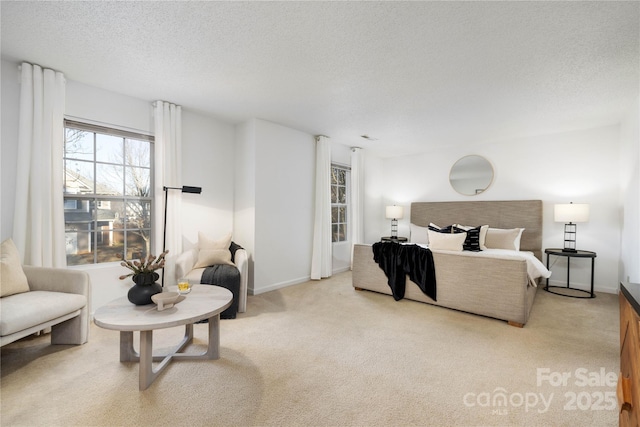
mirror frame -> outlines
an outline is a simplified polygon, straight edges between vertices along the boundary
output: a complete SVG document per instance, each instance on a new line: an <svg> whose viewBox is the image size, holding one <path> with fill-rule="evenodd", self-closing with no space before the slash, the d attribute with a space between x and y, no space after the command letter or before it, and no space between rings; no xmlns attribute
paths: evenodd
<svg viewBox="0 0 640 427"><path fill-rule="evenodd" d="M479 155L468 155L462 157L456 161L450 169L449 180L451 187L460 194L468 196L475 196L483 193L492 185L495 174L492 164L484 157ZM460 174L467 172L471 172L468 178L464 178L468 185L463 185L454 178L454 174ZM476 162L478 167L482 169L475 172L469 169L470 165L469 162ZM469 188L474 188L472 192Z"/></svg>

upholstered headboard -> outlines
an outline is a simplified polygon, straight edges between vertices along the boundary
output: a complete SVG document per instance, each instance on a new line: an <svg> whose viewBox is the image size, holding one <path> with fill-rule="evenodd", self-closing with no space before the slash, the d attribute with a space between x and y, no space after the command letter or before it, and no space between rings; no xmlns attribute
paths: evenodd
<svg viewBox="0 0 640 427"><path fill-rule="evenodd" d="M432 223L442 226L446 226L455 223L472 226L476 226L488 224L491 228L525 228L521 238L520 250L533 252L538 259L542 260L542 200L519 200L517 201L464 201L442 202L415 202L411 204L411 211L410 215L411 223L425 227Z"/></svg>

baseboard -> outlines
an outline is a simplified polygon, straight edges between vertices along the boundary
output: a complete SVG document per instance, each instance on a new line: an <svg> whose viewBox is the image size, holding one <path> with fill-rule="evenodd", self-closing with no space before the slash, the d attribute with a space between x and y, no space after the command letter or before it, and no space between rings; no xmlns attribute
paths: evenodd
<svg viewBox="0 0 640 427"><path fill-rule="evenodd" d="M277 283L261 288L257 290L253 289L249 289L248 292L251 295L257 295L286 287L295 285L306 282L310 280L310 276L307 276L299 278L283 282Z"/></svg>
<svg viewBox="0 0 640 427"><path fill-rule="evenodd" d="M304 283L311 280L310 276L306 276L300 278L274 284L268 286L260 289L256 291L255 289L248 289L248 295L257 295L279 289L299 284ZM332 271L332 275L338 274L344 272L350 271L350 267L346 267Z"/></svg>

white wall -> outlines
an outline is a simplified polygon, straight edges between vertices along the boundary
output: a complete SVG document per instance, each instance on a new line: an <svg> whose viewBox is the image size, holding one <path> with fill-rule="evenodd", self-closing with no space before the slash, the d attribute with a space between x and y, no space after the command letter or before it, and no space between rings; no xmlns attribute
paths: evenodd
<svg viewBox="0 0 640 427"><path fill-rule="evenodd" d="M235 129L233 125L183 109L182 120L182 138L183 142L182 161L182 185L202 186L202 194L182 194L182 210L183 248L186 249L197 244L199 230L217 240L233 230L234 192L234 147Z"/></svg>
<svg viewBox="0 0 640 427"><path fill-rule="evenodd" d="M623 231L621 241L620 275L619 280L624 281L628 280L634 283L640 283L640 129L640 108L637 101L622 124L621 135L620 186L623 205L622 215Z"/></svg>
<svg viewBox="0 0 640 427"><path fill-rule="evenodd" d="M103 124L116 126L122 128L153 135L154 129L154 116L151 102L108 91L67 79L66 86L66 96L65 117L87 121L92 121Z"/></svg>
<svg viewBox="0 0 640 427"><path fill-rule="evenodd" d="M249 292L254 293L254 269L253 254L255 250L255 220L256 210L255 189L256 183L255 168L256 160L255 137L255 119L249 121L236 126L235 147L235 163L234 208L234 228L233 232L235 241L246 249L249 257L248 276L248 284Z"/></svg>
<svg viewBox="0 0 640 427"><path fill-rule="evenodd" d="M183 195L183 230L187 239L197 241L197 231L201 230L222 235L233 228L233 150L234 126L183 109L183 167L184 185L195 185L204 187L201 195ZM65 116L148 133L153 133L153 107L150 101L138 99L67 80ZM17 154L18 114L20 86L18 65L2 60L2 135L1 156L2 168L1 221L2 239L10 237L12 233L15 198L14 180ZM117 279L125 271L117 262L99 265L70 267L85 270L90 274L92 283L92 310L115 298L126 295L131 283Z"/></svg>
<svg viewBox="0 0 640 427"><path fill-rule="evenodd" d="M372 243L384 234L369 232L373 230L388 229L389 223L384 217L383 206L387 204L405 205L405 218L399 221L399 235L409 236L410 201L419 201L540 199L543 201L543 248L563 247L563 224L553 222L553 204L558 203L589 203L591 210L590 222L578 225L577 244L578 248L597 252L595 275L596 290L613 292L617 290L621 229L620 213L622 208L619 194L620 130L619 125L592 129L489 143L475 148L472 152L465 148L458 147L442 149L421 155L384 159L381 166L373 170L368 159L368 181L378 180L379 190L375 190L367 182L368 206L377 210L367 214L367 240ZM487 158L494 167L495 177L490 189L477 196L463 196L453 190L448 181L450 167L461 157L476 153ZM572 286L588 288L591 264L584 260L573 260L571 267ZM552 282L564 286L566 275L566 259L560 259L552 267ZM379 225L375 227L375 217Z"/></svg>
<svg viewBox="0 0 640 427"><path fill-rule="evenodd" d="M250 252L249 291L254 295L309 280L313 234L315 171L315 140L312 135L259 119L253 119L236 126L234 235ZM333 272L342 271L349 269L351 244L347 243L334 244ZM343 165L350 165L350 148L335 143L332 147L332 160Z"/></svg>
<svg viewBox="0 0 640 427"><path fill-rule="evenodd" d="M248 287L251 294L258 294L309 280L310 271L313 224L313 196L315 169L315 144L313 136L273 123L258 119L253 119L236 126L235 149L235 179L234 234L250 254Z"/></svg>
<svg viewBox="0 0 640 427"><path fill-rule="evenodd" d="M381 236L390 235L391 222L385 219L385 209L384 200L387 189L385 182L386 178L386 174L384 168L385 160L370 154L364 149L365 162L364 175L364 211L363 215L364 227L364 241L368 243L373 243L380 240Z"/></svg>
<svg viewBox="0 0 640 427"><path fill-rule="evenodd" d="M253 253L254 271L253 293L260 293L308 280L310 275L313 231L313 217L315 170L315 141L314 136L263 120L255 120L255 252Z"/></svg>

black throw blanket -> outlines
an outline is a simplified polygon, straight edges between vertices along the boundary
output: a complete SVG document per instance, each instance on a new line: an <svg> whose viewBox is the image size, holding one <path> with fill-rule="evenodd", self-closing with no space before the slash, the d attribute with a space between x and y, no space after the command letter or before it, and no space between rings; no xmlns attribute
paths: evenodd
<svg viewBox="0 0 640 427"><path fill-rule="evenodd" d="M417 284L424 294L436 301L436 283L435 270L432 252L428 248L423 248L417 245L404 245L394 242L378 242L373 244L373 248L374 260L385 273L394 298L397 301L404 298L406 283L406 275L409 275L410 280Z"/></svg>
<svg viewBox="0 0 640 427"><path fill-rule="evenodd" d="M232 292L233 296L232 304L219 315L223 319L235 319L238 310L239 302L240 273L235 265L213 265L215 266L206 267L202 275L201 282L203 284L215 285L226 288Z"/></svg>
<svg viewBox="0 0 640 427"><path fill-rule="evenodd" d="M201 284L208 284L220 286L230 290L233 295L233 300L231 305L219 316L223 319L235 319L238 310L239 302L240 273L235 265L215 265L206 268L201 279ZM235 263L235 254L237 249L244 249L233 241L230 245L231 259Z"/></svg>

